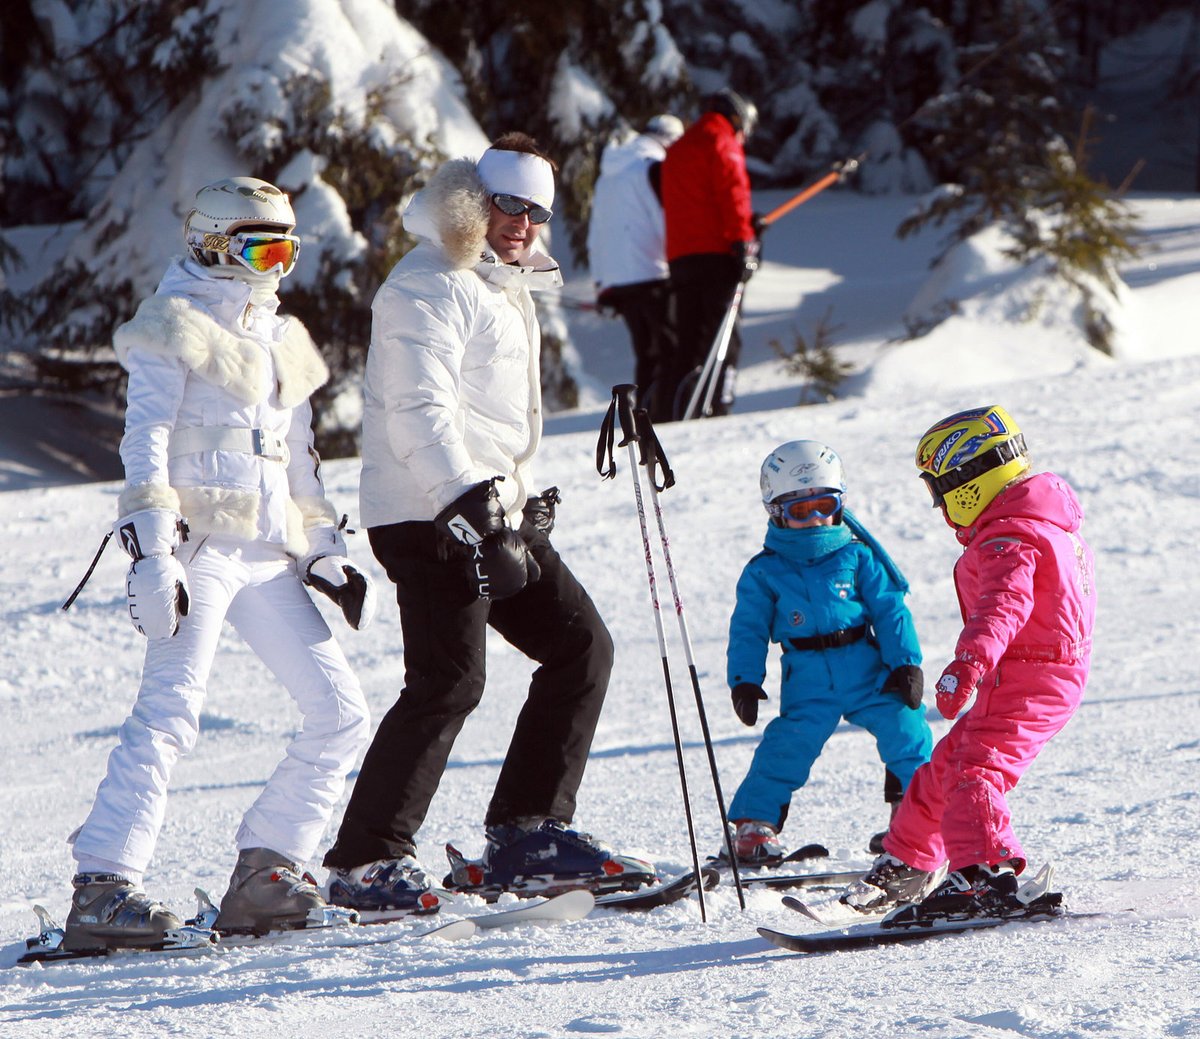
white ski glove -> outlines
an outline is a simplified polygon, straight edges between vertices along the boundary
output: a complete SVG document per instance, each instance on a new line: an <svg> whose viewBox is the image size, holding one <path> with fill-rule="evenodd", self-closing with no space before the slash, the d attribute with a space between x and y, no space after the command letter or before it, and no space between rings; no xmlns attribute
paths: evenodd
<svg viewBox="0 0 1200 1039"><path fill-rule="evenodd" d="M178 632L181 618L187 614L190 605L186 571L172 553L185 537L186 525L180 514L168 509L144 509L120 518L114 527L123 549L133 558L126 580L127 602L131 621L138 632L150 639L170 638Z"/></svg>
<svg viewBox="0 0 1200 1039"><path fill-rule="evenodd" d="M309 531L309 554L298 565L304 582L331 599L341 609L348 624L355 630L365 629L371 622L376 611L376 597L373 583L368 576L357 568L346 555L345 541L339 529L332 526L321 526Z"/></svg>
<svg viewBox="0 0 1200 1039"><path fill-rule="evenodd" d="M188 613L189 599L187 575L182 565L173 555L155 555L135 560L130 566L127 577L127 594L128 608L133 625L138 632L152 640L170 638L178 632L181 618Z"/></svg>

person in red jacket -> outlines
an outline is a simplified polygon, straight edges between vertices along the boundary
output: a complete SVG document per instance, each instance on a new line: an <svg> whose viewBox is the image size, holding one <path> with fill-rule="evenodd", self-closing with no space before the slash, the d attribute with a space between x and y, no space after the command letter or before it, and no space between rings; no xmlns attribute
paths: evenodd
<svg viewBox="0 0 1200 1039"><path fill-rule="evenodd" d="M668 391L674 394L676 419L682 416L694 385L693 372L704 364L739 282L756 267L758 251L743 144L758 118L754 105L727 87L707 99L704 113L668 151L661 172L661 190L666 229L666 252L676 304L677 352L667 372ZM713 414L726 414L733 402L737 360L742 346L736 325L714 399Z"/></svg>

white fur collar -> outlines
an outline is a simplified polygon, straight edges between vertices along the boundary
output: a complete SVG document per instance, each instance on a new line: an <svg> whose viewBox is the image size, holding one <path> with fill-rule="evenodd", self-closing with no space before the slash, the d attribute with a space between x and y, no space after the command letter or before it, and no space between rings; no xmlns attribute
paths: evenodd
<svg viewBox="0 0 1200 1039"><path fill-rule="evenodd" d="M183 296L153 295L142 302L133 318L114 332L114 346L119 362L128 369L128 355L134 348L177 359L201 379L222 388L246 404L260 403L273 388L267 380L267 362L260 344L247 336L235 335ZM305 400L328 379L328 370L303 324L295 319L287 319L282 338L271 344L279 401L283 407L293 407Z"/></svg>

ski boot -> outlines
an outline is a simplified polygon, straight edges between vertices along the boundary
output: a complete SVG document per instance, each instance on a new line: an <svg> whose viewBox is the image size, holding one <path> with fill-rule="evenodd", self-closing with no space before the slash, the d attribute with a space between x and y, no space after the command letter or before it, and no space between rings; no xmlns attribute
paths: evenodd
<svg viewBox="0 0 1200 1039"><path fill-rule="evenodd" d="M225 934L263 935L272 931L295 930L357 922L357 913L330 907L322 897L312 875L300 872L300 866L280 853L264 848L241 849L227 891L221 901L220 909L213 925L218 932Z"/></svg>
<svg viewBox="0 0 1200 1039"><path fill-rule="evenodd" d="M868 913L882 910L899 903L910 903L919 901L934 883L935 874L913 868L891 855L884 853L876 859L870 871L861 878L848 886L840 897L840 902L858 911Z"/></svg>
<svg viewBox="0 0 1200 1039"><path fill-rule="evenodd" d="M1018 882L1013 863L1007 860L995 865L981 863L950 872L942 883L918 904L899 907L887 916L881 925L887 927L928 926L945 921L959 921L980 918L1005 918L1022 916L1059 915L1064 911L1062 893L1046 891L1049 880L1048 870L1040 875L1031 883L1023 886Z"/></svg>
<svg viewBox="0 0 1200 1039"><path fill-rule="evenodd" d="M161 903L148 897L140 886L120 875L103 873L81 873L73 876L74 893L61 944L62 950L77 951L128 948L158 949L171 944L173 934L183 926L182 920Z"/></svg>
<svg viewBox="0 0 1200 1039"><path fill-rule="evenodd" d="M786 854L785 848L778 837L778 829L774 826L761 820L740 819L730 821L735 828L732 845L739 866L775 868L781 864ZM727 861L729 851L723 847L719 857Z"/></svg>
<svg viewBox="0 0 1200 1039"><path fill-rule="evenodd" d="M433 890L429 877L413 855L406 855L399 858L375 861L347 869L331 869L326 888L328 901L335 905L348 907L366 914L397 915L434 913L440 908L442 900Z"/></svg>
<svg viewBox="0 0 1200 1039"><path fill-rule="evenodd" d="M632 890L658 880L653 864L634 858L616 854L607 844L569 828L556 819L540 819L487 827L487 846L482 860L470 861L449 844L446 850L452 868L444 883L449 888L493 900L506 891L523 896L552 895L582 887L596 894Z"/></svg>

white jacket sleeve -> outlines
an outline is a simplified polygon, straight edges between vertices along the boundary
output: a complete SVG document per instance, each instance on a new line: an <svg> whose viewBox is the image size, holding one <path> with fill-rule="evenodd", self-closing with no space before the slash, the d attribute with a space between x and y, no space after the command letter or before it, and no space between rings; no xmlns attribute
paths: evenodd
<svg viewBox="0 0 1200 1039"><path fill-rule="evenodd" d="M380 292L374 303L367 390L383 410L385 435L393 458L408 469L422 490L438 508L450 503L469 487L498 475L476 464L464 444L460 404L461 372L467 343L474 332L477 307L469 293L451 277L439 274L409 279Z"/></svg>
<svg viewBox="0 0 1200 1039"><path fill-rule="evenodd" d="M189 373L185 365L177 359L135 348L129 354L126 362L128 370L127 404L124 435L119 448L126 475L126 487L131 488L153 483L165 485L169 484L168 463L169 438L174 428Z"/></svg>
<svg viewBox="0 0 1200 1039"><path fill-rule="evenodd" d="M289 451L287 474L289 493L302 518L303 528L309 539L308 551L313 551L314 531L319 528L331 528L337 525L337 513L332 504L327 500L319 469L320 459L315 447L315 440L312 424L312 409L310 400L306 399L292 408L286 439ZM344 545L340 551L344 553Z"/></svg>

